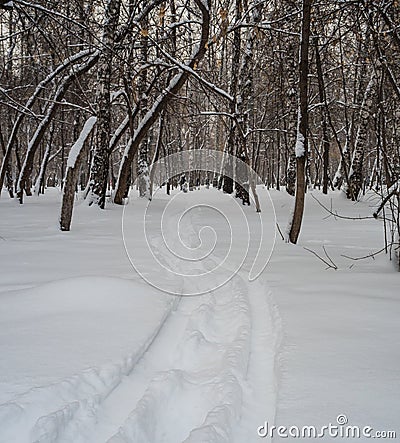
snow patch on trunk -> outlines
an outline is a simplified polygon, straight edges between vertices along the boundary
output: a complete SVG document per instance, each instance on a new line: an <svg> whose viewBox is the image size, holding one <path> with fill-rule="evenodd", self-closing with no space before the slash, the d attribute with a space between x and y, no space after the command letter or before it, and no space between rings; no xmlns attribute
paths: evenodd
<svg viewBox="0 0 400 443"><path fill-rule="evenodd" d="M77 159L82 149L87 138L91 132L97 120L97 117L93 116L86 121L84 126L78 138L72 147L69 154L67 162L67 167L74 168Z"/></svg>

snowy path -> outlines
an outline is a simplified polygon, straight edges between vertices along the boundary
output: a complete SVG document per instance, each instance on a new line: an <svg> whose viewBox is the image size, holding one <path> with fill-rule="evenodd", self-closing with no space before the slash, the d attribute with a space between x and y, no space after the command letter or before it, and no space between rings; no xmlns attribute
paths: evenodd
<svg viewBox="0 0 400 443"><path fill-rule="evenodd" d="M122 442L229 442L258 441L256 431L258 426L275 415L275 387L273 378L275 333L272 326L268 294L261 283L250 284L238 273L221 289L201 296L177 298L178 302L155 341L132 371L102 404L95 419L86 422L87 427L81 430L81 438L73 441L92 442L108 441L112 443ZM193 227L196 223L192 218L183 231L184 240L193 242L194 236ZM182 198L178 213L183 213L188 202ZM201 226L204 222L200 214L195 221Z"/></svg>
<svg viewBox="0 0 400 443"><path fill-rule="evenodd" d="M275 395L273 383L271 383L273 359L270 350L272 334L268 320L268 308L264 294L259 293L250 304L246 286L240 277L235 277L224 297L217 298L213 295L183 299L164 326L162 332L130 375L124 379L103 404L97 416L97 424L85 431L80 441L96 442L105 441L110 437L110 442L230 442L257 441L256 429L265 420L273 416Z"/></svg>

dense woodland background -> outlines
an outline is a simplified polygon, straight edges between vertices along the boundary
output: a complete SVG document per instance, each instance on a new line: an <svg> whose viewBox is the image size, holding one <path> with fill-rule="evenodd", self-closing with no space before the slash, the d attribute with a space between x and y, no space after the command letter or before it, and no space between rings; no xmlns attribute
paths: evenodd
<svg viewBox="0 0 400 443"><path fill-rule="evenodd" d="M139 190L142 196L151 198L151 165L155 159L184 150L216 148L237 157L253 167L266 185L296 195L296 209L290 239L296 243L300 228L306 187L315 187L326 193L331 189L343 189L349 199L356 200L369 188L378 195L375 217L383 217L387 248L398 248L399 217L400 135L400 7L397 0L335 0L329 1L253 0L168 0L46 1L0 0L0 157L1 163L0 190L23 203L26 196L44 193L49 186L64 186L60 229L69 231L75 191L82 190L88 202L104 208L108 199L123 205L130 186L140 174ZM226 175L214 173L207 178L228 193L235 192L245 200L247 192ZM190 182L198 180L194 170ZM175 186L179 177L168 185Z"/></svg>

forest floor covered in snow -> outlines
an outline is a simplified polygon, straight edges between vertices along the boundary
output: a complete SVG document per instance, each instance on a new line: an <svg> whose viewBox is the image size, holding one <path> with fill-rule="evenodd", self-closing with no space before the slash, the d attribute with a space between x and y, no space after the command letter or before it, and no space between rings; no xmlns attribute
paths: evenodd
<svg viewBox="0 0 400 443"><path fill-rule="evenodd" d="M400 326L399 274L384 254L358 261L347 258L366 256L383 246L382 222L372 219L346 220L329 215L312 196L341 214L353 217L372 215L375 207L372 193L357 204L346 200L339 191L326 197L317 191L309 192L299 245L286 244L275 231L275 219L284 232L294 200L284 192L270 191L275 211L263 191L259 190L264 212L256 214L253 207L238 207L236 200L213 189L181 193L176 191L171 198L157 191L145 223L150 229L146 242L141 225L146 202L135 199L125 209L109 204L105 211L77 203L71 232L58 231L59 190L49 189L45 196L27 198L24 206L5 198L0 200L0 443L49 442L132 442L139 443L296 441L300 439L257 435L266 422L271 426L326 426L345 416L349 424L381 431L395 431L399 437L400 387L399 356ZM325 258L324 248L338 269L328 268L311 250ZM263 249L261 264L252 268L260 243ZM253 282L248 275L262 270L264 261L267 266ZM163 265L174 266L175 273L162 272ZM178 258L186 254L186 269ZM243 210L245 224L236 214ZM241 254L249 245L249 255ZM183 277L191 269L193 277ZM260 217L265 219L260 232ZM330 436L320 441L334 441Z"/></svg>

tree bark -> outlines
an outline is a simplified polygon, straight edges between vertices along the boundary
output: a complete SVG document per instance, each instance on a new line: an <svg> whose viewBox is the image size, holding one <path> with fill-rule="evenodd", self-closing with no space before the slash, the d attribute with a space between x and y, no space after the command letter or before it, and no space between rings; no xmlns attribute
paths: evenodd
<svg viewBox="0 0 400 443"><path fill-rule="evenodd" d="M327 116L327 111L326 94L324 82L322 66L320 54L318 40L317 35L314 40L317 74L318 79L319 97L320 103L324 105L321 106L321 110L322 132L323 140L322 144L323 148L323 176L322 180L323 186L323 193L326 194L328 193L329 180L329 158L330 144L328 131Z"/></svg>
<svg viewBox="0 0 400 443"><path fill-rule="evenodd" d="M296 90L298 83L298 63L295 62L294 50L293 45L288 43L289 48L288 49L287 68L289 84L287 93L289 105L288 115L287 136L289 143L295 142L297 134L298 114L298 110L295 109L298 105L299 96ZM286 173L286 190L290 195L294 196L296 191L296 158L294 150L289 145L288 150L288 159Z"/></svg>
<svg viewBox="0 0 400 443"><path fill-rule="evenodd" d="M109 149L111 134L111 82L114 51L117 27L120 13L121 0L108 0L105 12L105 23L103 27L102 48L99 59L97 75L98 83L98 90L96 99L97 103L97 123L96 144L91 168L89 190L89 205L96 203L101 209L105 208L106 191L109 172L110 149Z"/></svg>
<svg viewBox="0 0 400 443"><path fill-rule="evenodd" d="M233 165L233 157L237 155L236 148L236 142L239 135L235 134L238 130L236 121L231 117L228 139L227 142L227 153L229 154L224 164L225 168L223 182L223 190L225 193L232 194L234 190L234 179L233 181L235 165ZM233 50L231 66L230 94L234 99L230 105L230 112L232 116L235 116L237 112L237 98L240 62L241 40L241 29L238 25L234 31L233 44ZM242 0L236 0L235 6L236 18L236 22L239 23L241 18Z"/></svg>
<svg viewBox="0 0 400 443"><path fill-rule="evenodd" d="M296 187L295 206L289 236L290 242L297 243L301 227L303 217L305 198L305 189L306 185L305 174L308 146L307 134L308 126L308 78L309 64L308 60L311 13L311 6L312 0L303 0L302 13L302 23L300 53L300 71L299 84L300 92L299 119L296 146Z"/></svg>
<svg viewBox="0 0 400 443"><path fill-rule="evenodd" d="M85 154L84 149L85 143L93 128L96 121L96 117L90 117L86 122L77 141L71 149L67 164L67 168L65 181L63 191L60 221L60 231L70 231L73 208L75 192L81 163Z"/></svg>
<svg viewBox="0 0 400 443"><path fill-rule="evenodd" d="M362 172L364 156L364 151L366 147L370 121L370 112L372 104L372 97L374 78L373 75L366 89L361 107L360 118L360 123L357 134L355 146L350 170L348 180L346 191L347 198L351 199L354 201L358 199L360 192L362 188L363 174Z"/></svg>
<svg viewBox="0 0 400 443"><path fill-rule="evenodd" d="M144 198L151 199L150 187L149 164L149 135L147 134L143 139L140 144L138 156L138 166L137 170L138 174L138 188L140 197ZM140 118L144 117L148 111L148 103L149 101L147 93L147 85L148 81L147 76L147 68L142 67L140 72L138 86ZM146 33L148 25L148 22L145 18L141 24L142 28L142 34L140 40L141 45L140 54L140 62L143 66L147 63L148 55L148 40Z"/></svg>
<svg viewBox="0 0 400 443"><path fill-rule="evenodd" d="M5 173L6 183L7 188L10 198L13 198L14 195L13 190L13 184L11 170L9 162L8 161L5 165L5 170L4 168ZM2 131L0 126L0 143L3 155L4 157L6 153L6 149L5 145ZM0 196L1 194L1 189L3 185L3 181L0 184Z"/></svg>

